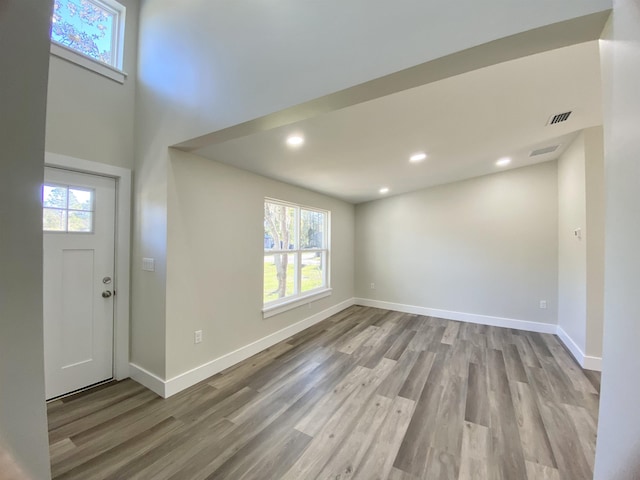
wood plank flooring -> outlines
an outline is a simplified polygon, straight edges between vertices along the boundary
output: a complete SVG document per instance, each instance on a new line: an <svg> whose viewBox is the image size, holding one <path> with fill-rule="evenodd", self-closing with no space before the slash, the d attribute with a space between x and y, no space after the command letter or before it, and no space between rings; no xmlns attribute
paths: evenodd
<svg viewBox="0 0 640 480"><path fill-rule="evenodd" d="M444 320L359 306L354 306L223 372L168 399L162 399L129 379L48 404L52 470L55 479L228 479L237 480L362 479L399 480L434 479L584 480L592 478L599 397L599 374L582 371L555 336Z"/></svg>

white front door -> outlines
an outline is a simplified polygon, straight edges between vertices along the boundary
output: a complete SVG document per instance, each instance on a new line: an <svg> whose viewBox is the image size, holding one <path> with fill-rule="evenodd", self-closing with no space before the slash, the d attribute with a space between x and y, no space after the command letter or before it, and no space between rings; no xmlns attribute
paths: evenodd
<svg viewBox="0 0 640 480"><path fill-rule="evenodd" d="M45 182L43 188L43 267L45 382L47 400L91 385L113 377L114 253L115 221L115 179L52 168L45 168Z"/></svg>

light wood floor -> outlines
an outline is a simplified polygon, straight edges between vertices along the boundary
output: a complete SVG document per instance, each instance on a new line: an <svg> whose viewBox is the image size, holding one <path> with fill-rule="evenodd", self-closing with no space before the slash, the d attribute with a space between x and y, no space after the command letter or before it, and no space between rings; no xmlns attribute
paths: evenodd
<svg viewBox="0 0 640 480"><path fill-rule="evenodd" d="M592 478L597 423L599 375L581 370L555 336L443 320L364 307L354 306L218 375L164 401L129 379L48 404L53 476L60 479L296 479L385 479L396 480L435 479L584 480Z"/></svg>

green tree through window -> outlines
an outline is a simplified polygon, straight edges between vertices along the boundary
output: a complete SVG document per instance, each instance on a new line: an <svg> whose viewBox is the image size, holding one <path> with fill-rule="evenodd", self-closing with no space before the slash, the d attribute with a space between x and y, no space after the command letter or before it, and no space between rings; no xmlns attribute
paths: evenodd
<svg viewBox="0 0 640 480"><path fill-rule="evenodd" d="M124 7L114 2L117 8L110 7L108 3L97 0L54 0L54 7L51 28L51 38L54 42L67 47L106 64L116 67L118 35L120 16L120 11L124 11Z"/></svg>
<svg viewBox="0 0 640 480"><path fill-rule="evenodd" d="M327 287L327 271L328 253L326 233L329 212L311 209L273 200L266 200L264 204L264 304L275 303L281 300L298 296Z"/></svg>
<svg viewBox="0 0 640 480"><path fill-rule="evenodd" d="M55 232L91 232L93 228L93 191L76 187L70 187L58 185L43 185L43 230Z"/></svg>

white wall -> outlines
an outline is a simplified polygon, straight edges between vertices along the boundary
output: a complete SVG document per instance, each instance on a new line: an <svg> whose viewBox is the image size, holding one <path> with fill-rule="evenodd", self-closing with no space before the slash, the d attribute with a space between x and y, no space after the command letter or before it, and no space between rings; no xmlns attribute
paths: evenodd
<svg viewBox="0 0 640 480"><path fill-rule="evenodd" d="M354 205L179 151L171 151L172 180L169 189L169 221L167 271L167 340L167 378L172 377L210 361L353 297L354 273ZM331 211L331 256L330 281L333 291L331 296L266 319L262 315L264 208L264 197L275 198ZM193 335L195 330L203 330L204 342L194 346Z"/></svg>
<svg viewBox="0 0 640 480"><path fill-rule="evenodd" d="M42 230L41 187L43 179L45 114L49 40L48 36L52 2L37 0L8 0L0 6L0 109L0 144L3 150L0 165L0 298L0 457L12 456L28 477L40 480L50 477L44 385L42 306ZM3 464L0 477L9 475Z"/></svg>
<svg viewBox="0 0 640 480"><path fill-rule="evenodd" d="M586 263L587 253L585 160L585 135L582 131L558 161L558 319L558 324L574 342L583 353L586 348L587 286L587 267ZM581 229L582 238L577 238L574 234L574 229Z"/></svg>
<svg viewBox="0 0 640 480"><path fill-rule="evenodd" d="M602 126L584 129L558 161L559 220L558 307L558 323L574 346L572 351L585 368L600 369L599 360L602 356L602 335L604 291L604 170L603 133ZM575 237L574 230L581 229L581 238Z"/></svg>
<svg viewBox="0 0 640 480"><path fill-rule="evenodd" d="M587 259L587 295L586 356L602 358L604 308L605 245L605 183L604 160L604 134L602 126L585 130L585 181L586 191Z"/></svg>
<svg viewBox="0 0 640 480"><path fill-rule="evenodd" d="M126 9L125 42L123 69L129 76L122 84L53 55L50 58L47 110L46 137L46 151L132 169L134 162L134 110L137 61L138 0L118 0Z"/></svg>
<svg viewBox="0 0 640 480"><path fill-rule="evenodd" d="M157 143L147 152L145 148L144 137L138 136L137 141L138 148L134 170L134 206L132 232L133 236L131 262L132 289L131 294L131 345L130 358L131 362L162 378L165 378L166 358L166 308L167 200L167 183L168 159L167 146ZM141 271L142 258L151 258L155 260L155 272ZM139 132L147 130L140 127Z"/></svg>
<svg viewBox="0 0 640 480"><path fill-rule="evenodd" d="M640 137L637 132L640 121L640 7L639 0L615 0L611 26L606 30L602 44L605 111L605 176L606 182L605 309L602 387L594 479L600 480L634 480L640 477L640 417L637 412L640 401L640 297L639 292L640 252L639 244L640 232Z"/></svg>
<svg viewBox="0 0 640 480"><path fill-rule="evenodd" d="M167 369L166 344L174 340L166 335L175 328L168 324L167 301L167 292L176 284L167 278L167 255L182 256L185 252L168 253L167 237L173 226L168 219L168 189L174 181L167 147L191 138L287 108L387 74L502 37L611 8L609 0L579 0L508 3L498 0L479 3L472 0L460 0L456 5L409 0L394 3L359 0L347 3L336 0L317 2L282 1L277 3L249 2L209 2L186 0L177 5L173 0L145 0L140 8L138 81L136 95L135 214L132 259L132 361L164 379ZM143 256L156 259L156 272L142 272L139 265Z"/></svg>
<svg viewBox="0 0 640 480"><path fill-rule="evenodd" d="M556 161L521 168L358 205L356 210L356 297L442 310L546 323L555 323L557 308L557 190ZM546 310L538 308L540 299L549 302ZM370 288L370 283L375 283L375 291Z"/></svg>
<svg viewBox="0 0 640 480"><path fill-rule="evenodd" d="M284 0L275 3L252 0L244 2L205 2L198 0L182 0L178 5L172 0L147 0L142 4L140 82L158 101L158 105L149 105L149 115L164 115L162 105L172 108L172 118L161 118L174 124L178 141L233 125L477 45L539 27L611 8L611 0L580 0L521 2L458 0L454 2L427 2L419 0L403 0L395 2L365 0L308 2Z"/></svg>

